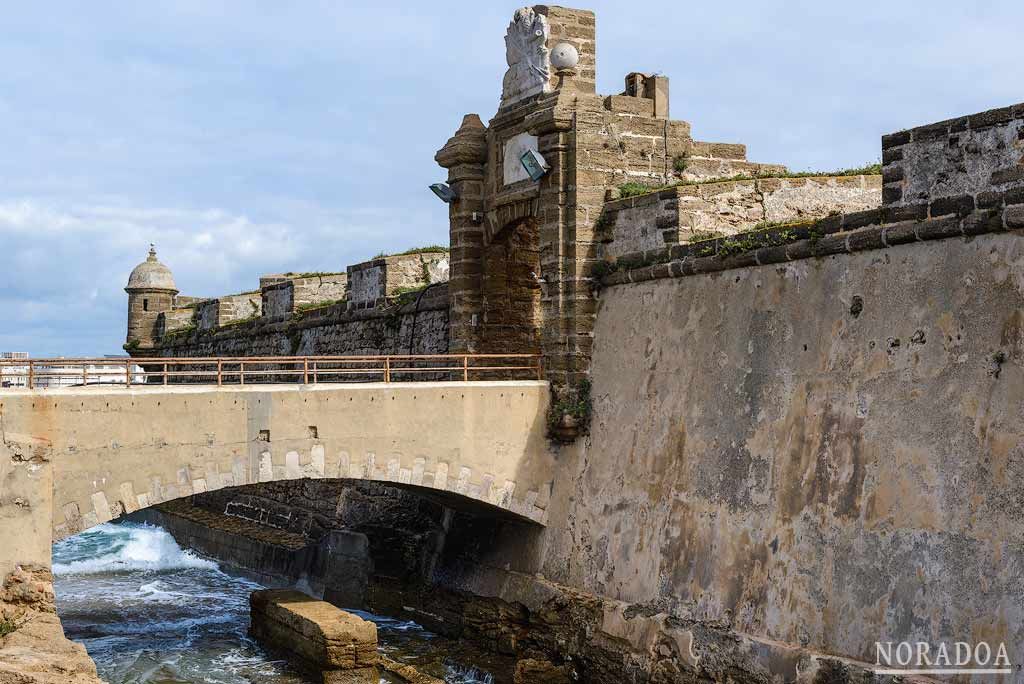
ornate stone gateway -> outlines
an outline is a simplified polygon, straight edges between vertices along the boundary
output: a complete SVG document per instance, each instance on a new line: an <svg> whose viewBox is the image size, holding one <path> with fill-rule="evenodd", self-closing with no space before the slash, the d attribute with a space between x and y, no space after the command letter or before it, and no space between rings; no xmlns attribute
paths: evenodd
<svg viewBox="0 0 1024 684"><path fill-rule="evenodd" d="M671 181L676 157L690 159L687 178L750 173L763 167L747 162L741 146L722 146L728 158L707 160L713 145L692 141L689 123L668 119L668 78L635 73L627 75L624 93L606 97L596 93L596 19L592 11L545 5L516 9L504 38L507 64L498 111L485 127L477 114L469 114L435 159L449 171L448 181L456 197L449 205L451 257L449 325L451 351L497 350L512 340L530 350L537 343L545 358L545 370L557 397L580 385L588 371L596 301L593 284L594 267L602 261L600 221L607 192L626 182L660 185ZM536 181L527 173L521 160L529 152L546 172Z"/></svg>

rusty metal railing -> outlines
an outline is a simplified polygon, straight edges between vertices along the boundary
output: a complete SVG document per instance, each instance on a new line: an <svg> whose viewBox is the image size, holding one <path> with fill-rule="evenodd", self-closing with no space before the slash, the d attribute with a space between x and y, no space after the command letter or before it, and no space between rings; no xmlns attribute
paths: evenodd
<svg viewBox="0 0 1024 684"><path fill-rule="evenodd" d="M457 380L467 382L482 380L543 379L542 360L540 354L436 354L430 355L258 357L152 358L0 359L0 388L20 388L37 389L72 386L103 385L143 386L177 384L244 385L248 384L289 383L317 384L345 382L406 382L430 380Z"/></svg>

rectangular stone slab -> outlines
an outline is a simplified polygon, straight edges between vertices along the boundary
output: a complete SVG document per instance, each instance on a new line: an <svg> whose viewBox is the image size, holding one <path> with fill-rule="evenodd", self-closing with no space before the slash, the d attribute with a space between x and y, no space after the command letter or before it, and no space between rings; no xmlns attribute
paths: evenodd
<svg viewBox="0 0 1024 684"><path fill-rule="evenodd" d="M350 681L345 679L337 680L326 675L329 671L367 669L375 677L378 660L376 625L299 591L285 589L255 591L250 596L251 621L250 632L254 638L270 648L294 656L303 668L324 672L324 681Z"/></svg>

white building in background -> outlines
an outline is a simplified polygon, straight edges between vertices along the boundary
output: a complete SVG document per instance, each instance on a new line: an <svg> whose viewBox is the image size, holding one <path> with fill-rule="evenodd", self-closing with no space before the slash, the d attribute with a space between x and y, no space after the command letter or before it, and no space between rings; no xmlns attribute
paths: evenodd
<svg viewBox="0 0 1024 684"><path fill-rule="evenodd" d="M8 365L5 363L0 365L0 387L10 388L13 387L27 387L27 374L28 366L17 364ZM0 361L9 361L26 359L30 358L28 352L0 352Z"/></svg>
<svg viewBox="0 0 1024 684"><path fill-rule="evenodd" d="M144 369L134 362L129 365L124 364L131 358L126 356L107 355L103 359L110 359L112 363L83 363L72 358L65 359L61 357L46 364L34 364L32 370L34 388L54 388L113 384L124 385L130 375L132 384L142 384L146 382ZM8 388L28 387L29 366L25 364L12 364L2 363L0 367L0 386ZM23 352L0 352L0 360L12 360L29 359L28 353Z"/></svg>

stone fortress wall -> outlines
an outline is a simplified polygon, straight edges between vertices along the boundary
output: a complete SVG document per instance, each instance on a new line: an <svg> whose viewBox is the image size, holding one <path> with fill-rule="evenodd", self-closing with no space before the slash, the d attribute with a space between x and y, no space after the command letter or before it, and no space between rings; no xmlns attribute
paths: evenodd
<svg viewBox="0 0 1024 684"><path fill-rule="evenodd" d="M448 253L438 250L384 256L348 267L347 272L331 273L274 274L260 277L260 290L208 299L176 295L156 317L156 334L147 343L132 345L131 331L126 349L136 357L175 357L412 354L444 353L448 349L447 310Z"/></svg>
<svg viewBox="0 0 1024 684"><path fill-rule="evenodd" d="M1024 465L1024 241L1024 103L884 137L888 202L876 209L610 258L600 288L591 379L593 411L589 434L561 452L545 537L530 544L511 534L486 561L497 576L476 571L455 582L475 593L532 601L541 624L553 601L601 597L587 621L592 637L552 660L552 666L592 673L609 659L653 681L727 680L854 681L875 657L875 641L1005 643L1012 663L1024 662L1023 528L1014 503L1021 495L1017 473ZM936 150L957 160L941 173L907 173L908 162Z"/></svg>

